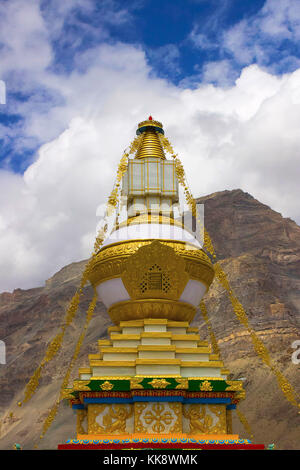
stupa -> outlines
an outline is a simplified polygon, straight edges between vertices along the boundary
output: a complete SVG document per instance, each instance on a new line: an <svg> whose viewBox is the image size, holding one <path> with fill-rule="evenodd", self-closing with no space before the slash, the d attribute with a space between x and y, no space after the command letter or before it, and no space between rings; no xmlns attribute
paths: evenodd
<svg viewBox="0 0 300 470"><path fill-rule="evenodd" d="M137 134L142 136L135 155L129 159L127 169L123 177L121 193L127 208L127 219L117 223L95 257L89 279L99 298L103 302L114 325L108 328L108 339L98 341L99 353L89 355L89 366L79 369L79 376L71 388L65 389L65 396L77 414L77 437L66 442L69 447L81 445L127 447L145 445L149 447L165 446L186 448L190 445L211 444L250 444L249 440L239 438L232 430L232 412L245 395L241 381L228 379L229 374L218 354L214 354L209 343L201 339L197 328L190 326L201 300L214 279L214 269L210 259L201 247L201 243L175 214L179 199L179 189L174 160L167 159L160 138L164 133L162 124L150 118L138 124Z"/></svg>

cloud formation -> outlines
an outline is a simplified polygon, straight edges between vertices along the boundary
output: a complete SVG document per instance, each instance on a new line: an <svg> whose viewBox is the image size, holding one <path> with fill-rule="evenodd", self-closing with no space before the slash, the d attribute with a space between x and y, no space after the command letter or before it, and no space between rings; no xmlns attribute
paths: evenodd
<svg viewBox="0 0 300 470"><path fill-rule="evenodd" d="M213 63L220 62L219 73L213 76L214 82L227 85L225 81L236 77L234 71L240 72L241 68L254 63L266 68L273 73L281 73L294 70L300 66L298 43L300 36L300 0L266 0L262 8L254 14L246 16L230 26L222 24L220 15L212 18L206 23L196 22L189 35L189 39L198 50L207 52L215 58L207 60L208 63L203 66L203 77L205 80L205 72ZM224 67L220 68L223 61Z"/></svg>
<svg viewBox="0 0 300 470"><path fill-rule="evenodd" d="M6 104L6 89L5 82L2 80L0 80L0 104Z"/></svg>
<svg viewBox="0 0 300 470"><path fill-rule="evenodd" d="M231 53L238 62L245 64L255 61L260 64L270 65L275 46L280 59L276 67L279 69L282 61L286 62L287 56L287 48L280 50L280 46L284 41L295 42L299 41L300 33L300 10L298 1L284 0L279 1L273 0L267 0L258 15L243 20L233 26L223 34L223 45L224 49ZM299 60L293 57L299 63Z"/></svg>
<svg viewBox="0 0 300 470"><path fill-rule="evenodd" d="M28 45L25 51L19 40L11 40L11 53L18 57L22 52L29 57L44 53L45 57L35 61L35 74L31 81L26 73L26 63L24 56L20 63L27 89L34 84L48 93L47 103L24 101L19 104L19 111L25 118L21 129L13 125L10 131L22 134L21 142L32 138L41 143L35 158L23 174L16 174L8 168L0 170L0 291L38 286L65 264L88 257L92 251L97 223L96 211L98 206L106 201L112 186L118 162L124 150L133 139L137 123L150 115L163 122L166 133L183 162L194 197L226 189L241 188L279 212L300 222L298 178L300 167L298 152L300 145L299 123L300 119L300 70L277 76L255 65L246 66L232 86L223 87L205 82L193 88L184 88L158 77L156 71L150 66L142 46L108 42L75 52L73 69L68 73L59 73L49 66L53 51L41 11L40 19L32 24L28 23L21 35ZM12 0L10 8L23 5L19 0ZM35 34L41 39L29 51ZM215 73L212 65L206 73ZM39 12L33 9L33 15Z"/></svg>

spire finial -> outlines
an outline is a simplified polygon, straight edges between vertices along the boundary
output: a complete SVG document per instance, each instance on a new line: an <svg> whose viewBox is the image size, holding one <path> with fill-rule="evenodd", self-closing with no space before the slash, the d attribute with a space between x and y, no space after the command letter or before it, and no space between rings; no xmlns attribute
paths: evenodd
<svg viewBox="0 0 300 470"><path fill-rule="evenodd" d="M138 124L137 134L140 134L144 132L150 128L154 131L164 134L162 123L161 123L158 121L153 120L153 117L150 115L147 120L143 121Z"/></svg>
<svg viewBox="0 0 300 470"><path fill-rule="evenodd" d="M161 123L157 121L153 120L152 116L150 115L147 120L142 122L138 124L137 135L143 134L143 138L135 156L136 159L152 157L166 159L162 145L159 138L158 134L164 134Z"/></svg>

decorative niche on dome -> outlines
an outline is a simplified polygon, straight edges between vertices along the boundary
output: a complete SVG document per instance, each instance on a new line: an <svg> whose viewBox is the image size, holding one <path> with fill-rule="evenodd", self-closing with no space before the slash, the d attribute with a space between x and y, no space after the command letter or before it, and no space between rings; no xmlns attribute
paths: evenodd
<svg viewBox="0 0 300 470"><path fill-rule="evenodd" d="M185 287L189 280L189 276L185 269L186 262L181 256L177 255L172 248L162 244L158 241L155 241L150 244L142 247L126 261L125 268L121 276L124 284L132 299L153 298L163 298L175 300L179 299Z"/></svg>

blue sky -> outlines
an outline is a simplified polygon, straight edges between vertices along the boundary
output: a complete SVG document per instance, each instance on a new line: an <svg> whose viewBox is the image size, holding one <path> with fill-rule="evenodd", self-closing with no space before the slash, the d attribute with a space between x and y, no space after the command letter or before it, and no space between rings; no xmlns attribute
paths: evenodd
<svg viewBox="0 0 300 470"><path fill-rule="evenodd" d="M241 188L279 212L300 222L299 201L300 145L300 0L134 0L125 2L111 0L0 0L0 93L6 86L6 103L0 104L0 271L6 275L0 281L0 290L36 286L65 264L89 256L95 235L97 205L104 203L111 188L117 164L122 152L134 136L137 123L151 114L163 122L167 135L184 163L193 193L198 196L226 189Z"/></svg>
<svg viewBox="0 0 300 470"><path fill-rule="evenodd" d="M84 71L84 66L77 60L79 55L101 44L113 44L120 43L131 44L142 49L151 68L151 74L169 81L183 88L195 88L201 83L206 82L229 87L237 79L243 67L256 63L273 73L280 74L294 71L299 65L300 56L299 39L295 30L300 20L287 13L285 4L294 4L300 10L299 0L268 2L261 0L168 0L160 1L140 0L125 2L114 0L96 0L67 2L67 8L60 8L56 0L40 1L40 14L44 23L49 46L51 50L51 59L44 69L57 75L68 75L75 70ZM7 84L7 106L0 107L1 138L0 167L23 173L32 160L42 140L26 134L26 143L24 139L23 125L26 118L22 113L17 111L19 102L35 102L41 112L46 112L64 97L33 80L29 84L23 82L22 69L16 64L1 72L0 64L0 76ZM1 48L9 52L10 46L2 35ZM0 0L1 10L5 12L10 0ZM263 25L269 21L269 29ZM22 2L17 2L20 10Z"/></svg>

